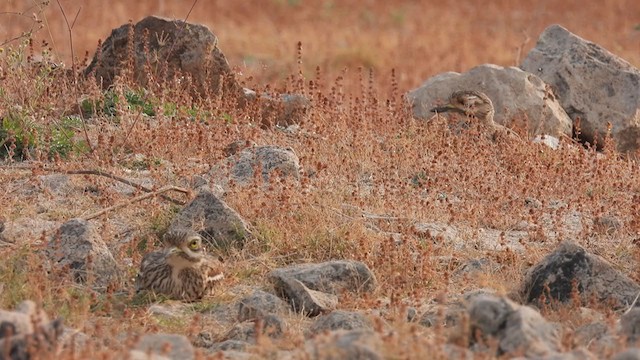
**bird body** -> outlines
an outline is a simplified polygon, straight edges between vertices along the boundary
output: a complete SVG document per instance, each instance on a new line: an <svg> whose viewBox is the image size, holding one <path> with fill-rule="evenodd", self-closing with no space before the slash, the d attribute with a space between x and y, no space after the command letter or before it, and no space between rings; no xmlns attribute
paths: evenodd
<svg viewBox="0 0 640 360"><path fill-rule="evenodd" d="M211 293L215 284L223 279L222 264L217 260L206 255L202 246L202 239L198 234L192 231L175 231L165 235L165 241L169 247L148 253L143 258L136 281L136 292L148 290L158 294L162 294L174 299L190 301L198 300Z"/></svg>
<svg viewBox="0 0 640 360"><path fill-rule="evenodd" d="M435 107L430 111L436 113L453 112L462 114L472 119L476 119L481 126L487 128L491 132L490 135L494 141L500 135L505 134L513 138L520 138L517 134L510 129L494 122L495 109L491 100L487 95L482 92L473 90L463 90L453 92L449 97L447 104Z"/></svg>

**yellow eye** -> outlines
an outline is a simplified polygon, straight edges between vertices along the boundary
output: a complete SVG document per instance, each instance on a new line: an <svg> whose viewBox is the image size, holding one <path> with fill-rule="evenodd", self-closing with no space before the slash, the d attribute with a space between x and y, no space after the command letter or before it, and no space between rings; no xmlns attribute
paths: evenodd
<svg viewBox="0 0 640 360"><path fill-rule="evenodd" d="M192 240L189 245L189 248L193 250L198 250L199 248L199 244L197 240Z"/></svg>

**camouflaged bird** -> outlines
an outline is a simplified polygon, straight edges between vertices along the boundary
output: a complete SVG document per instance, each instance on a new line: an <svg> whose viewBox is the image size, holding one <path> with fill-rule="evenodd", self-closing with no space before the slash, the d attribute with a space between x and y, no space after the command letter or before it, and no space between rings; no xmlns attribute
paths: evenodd
<svg viewBox="0 0 640 360"><path fill-rule="evenodd" d="M167 248L146 254L143 258L136 281L136 293L145 290L164 295L176 300L195 301L211 293L215 284L224 278L221 262L205 254L202 244L202 239L198 233L190 230L180 230L167 233L164 238Z"/></svg>
<svg viewBox="0 0 640 360"><path fill-rule="evenodd" d="M447 104L435 107L430 111L437 113L453 112L465 115L467 118L477 120L478 124L486 129L493 140L500 136L506 135L511 138L520 138L517 134L510 129L494 122L495 109L491 100L487 95L481 92L472 90L463 90L453 92L449 97ZM461 128L468 127L466 123L457 127Z"/></svg>

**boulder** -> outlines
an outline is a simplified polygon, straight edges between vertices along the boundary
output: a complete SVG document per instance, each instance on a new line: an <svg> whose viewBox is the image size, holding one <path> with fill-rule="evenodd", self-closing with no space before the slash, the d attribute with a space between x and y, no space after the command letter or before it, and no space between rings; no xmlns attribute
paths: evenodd
<svg viewBox="0 0 640 360"><path fill-rule="evenodd" d="M551 301L570 302L574 295L574 290L578 291L582 304L590 304L594 299L602 305L611 306L615 309L622 309L634 302L635 297L640 291L640 286L627 276L616 269L604 259L587 251L578 245L570 241L563 241L557 249L527 271L520 292L527 303L539 304L540 300L544 298L547 303Z"/></svg>
<svg viewBox="0 0 640 360"><path fill-rule="evenodd" d="M454 90L475 90L485 93L492 101L495 110L494 121L498 124L511 127L513 125L524 126L532 137L536 135L548 134L557 137L572 135L572 122L560 105L552 91L539 77L515 67L505 68L497 65L485 64L476 67L463 74L449 72L437 75L429 79L418 88L408 92L407 97L412 107L414 116L421 119L430 119L434 114L430 110L440 102L445 101ZM526 124L518 121L526 121Z"/></svg>
<svg viewBox="0 0 640 360"><path fill-rule="evenodd" d="M167 231L172 231L176 229L196 229L208 245L219 248L231 246L242 247L245 241L249 238L251 233L249 224L234 210L212 193L208 191L201 191L192 201L183 208L170 225ZM202 227L197 230L196 227Z"/></svg>
<svg viewBox="0 0 640 360"><path fill-rule="evenodd" d="M256 291L256 292L240 300L238 306L238 320L243 321L259 319L271 314L285 314L288 310L288 304L281 299L273 294L262 291Z"/></svg>
<svg viewBox="0 0 640 360"><path fill-rule="evenodd" d="M77 218L68 221L61 225L58 231L50 240L47 249L48 256L57 266L68 266L76 282L83 283L90 281L94 287L104 289L112 282L117 281L120 275L120 269L112 254L102 239L97 229L89 222L83 219Z"/></svg>
<svg viewBox="0 0 640 360"><path fill-rule="evenodd" d="M536 45L528 54L520 66L524 70L535 74L552 86L561 104L573 122L578 123L580 132L579 136L582 140L593 144L595 139L600 145L611 123L611 134L620 152L636 152L640 147L640 70L596 44L581 38L559 25L550 25L540 36Z"/></svg>
<svg viewBox="0 0 640 360"><path fill-rule="evenodd" d="M468 314L469 318L471 343L481 341L486 344L490 343L492 338L498 342L497 356L504 354L518 354L522 353L528 358L540 358L558 353L561 349L559 338L556 326L549 323L533 308L526 306L521 306L505 298L489 294L473 297L468 306Z"/></svg>
<svg viewBox="0 0 640 360"><path fill-rule="evenodd" d="M356 292L370 292L374 290L377 285L376 278L369 268L362 262L346 260L336 260L317 264L307 264L295 265L290 267L275 269L269 275L269 279L273 283L277 293L281 294L285 291L283 287L287 279L293 278L298 280L310 289L333 294L338 294L343 291Z"/></svg>
<svg viewBox="0 0 640 360"><path fill-rule="evenodd" d="M209 95L216 94L220 91L227 95L242 96L242 88L237 82L224 55L218 47L218 39L206 26L149 15L135 24L125 24L113 30L108 38L103 42L85 71L86 76L94 76L104 89L109 88L120 74L126 69L128 59L133 60L133 76L138 83L144 86L148 81L148 71L162 80L171 80L177 75L189 75L193 81L196 90L204 96L206 88ZM133 39L133 44L129 44L129 39Z"/></svg>
<svg viewBox="0 0 640 360"><path fill-rule="evenodd" d="M223 187L227 187L230 181L242 186L253 184L256 179L255 172L260 177L256 180L262 181L265 184L271 184L276 175L283 178L292 178L296 181L300 179L301 170L298 157L293 149L270 145L266 146L245 147L243 150L237 152L225 159L219 164L213 167L209 173L214 183L218 184Z"/></svg>

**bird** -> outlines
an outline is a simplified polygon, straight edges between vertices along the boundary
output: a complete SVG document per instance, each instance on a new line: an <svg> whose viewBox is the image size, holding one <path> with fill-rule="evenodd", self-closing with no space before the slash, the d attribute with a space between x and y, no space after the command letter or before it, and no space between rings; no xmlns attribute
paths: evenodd
<svg viewBox="0 0 640 360"><path fill-rule="evenodd" d="M502 133L514 138L520 138L517 134L510 129L494 122L495 109L491 100L485 93L474 90L460 90L454 92L449 96L447 104L432 108L430 112L439 113L451 112L463 114L470 119L475 119L481 127L488 128L491 132L490 134L493 140Z"/></svg>
<svg viewBox="0 0 640 360"><path fill-rule="evenodd" d="M173 230L166 233L163 239L167 247L161 250L150 252L143 257L135 283L136 294L145 291L150 291L156 294L161 294L175 300L196 301L211 293L215 284L223 280L224 276L221 262L205 253L202 243L202 238L197 232L190 230Z"/></svg>

